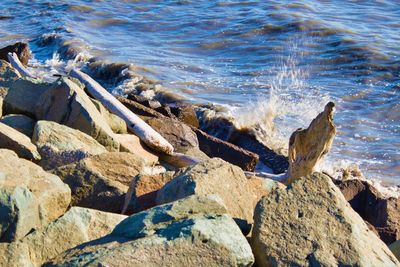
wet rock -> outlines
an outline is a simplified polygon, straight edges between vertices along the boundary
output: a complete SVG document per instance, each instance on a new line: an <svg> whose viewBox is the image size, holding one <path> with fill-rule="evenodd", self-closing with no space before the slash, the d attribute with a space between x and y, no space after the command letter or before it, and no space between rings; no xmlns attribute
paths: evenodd
<svg viewBox="0 0 400 267"><path fill-rule="evenodd" d="M206 154L211 158L216 157L222 158L222 159L240 167L246 171L254 171L256 165L259 159L258 155L227 142L212 136L196 128L191 129L196 133L199 143L199 148Z"/></svg>
<svg viewBox="0 0 400 267"><path fill-rule="evenodd" d="M324 111L321 113L312 121L307 129L298 129L294 132L292 134L289 141L289 149L288 156L289 160L288 177L288 183L292 182L296 179L310 174L314 172L317 165L321 160L323 156L329 152L336 132L336 127L333 122L333 116L335 109L335 103L329 102L325 107Z"/></svg>
<svg viewBox="0 0 400 267"><path fill-rule="evenodd" d="M72 128L77 129L91 136L110 151L119 151L119 144L114 138L114 134L109 126L89 97L86 94L79 86L67 78L63 77L56 81L53 86L44 92L36 104L35 113L38 120L46 120L55 122L66 125Z"/></svg>
<svg viewBox="0 0 400 267"><path fill-rule="evenodd" d="M71 205L96 209L109 212L120 213L124 203L125 195L131 182L132 178L142 172L145 165L141 158L131 153L119 152L109 152L83 159L75 164L66 165L53 170L53 173L59 176L63 181L69 185L72 191L72 198Z"/></svg>
<svg viewBox="0 0 400 267"><path fill-rule="evenodd" d="M356 179L352 179L350 180L334 180L335 184L339 187L345 198L349 202L351 206L362 218L373 226L379 234L380 238L388 245L400 239L400 199L396 198L386 198L373 186L367 182Z"/></svg>
<svg viewBox="0 0 400 267"><path fill-rule="evenodd" d="M122 134L126 134L127 132L127 126L124 120L119 117L116 115L111 113L102 105L100 101L93 99L91 99L94 104L103 117L107 122L111 128L114 133Z"/></svg>
<svg viewBox="0 0 400 267"><path fill-rule="evenodd" d="M142 158L148 165L152 165L157 163L159 159L159 157L148 149L144 143L140 141L140 140L136 135L130 134L115 134L115 138L120 144L120 151L123 152L129 152L134 154Z"/></svg>
<svg viewBox="0 0 400 267"><path fill-rule="evenodd" d="M30 50L28 44L20 42L5 47L0 49L0 59L8 62L8 56L7 58L8 53L16 53L18 57L22 64L26 66L31 56Z"/></svg>
<svg viewBox="0 0 400 267"><path fill-rule="evenodd" d="M161 174L151 175L138 175L133 178L129 186L128 192L126 193L124 205L122 212L124 214L130 214L139 212L156 206L156 198L158 190L164 186L165 184L173 179L175 175L175 172L166 172Z"/></svg>
<svg viewBox="0 0 400 267"><path fill-rule="evenodd" d="M399 240L395 242L390 245L389 248L399 261L400 259L400 240Z"/></svg>
<svg viewBox="0 0 400 267"><path fill-rule="evenodd" d="M123 97L117 97L119 96L115 97L124 105L130 110L137 115L141 117L155 118L164 117L162 114L150 108L143 105L132 100L127 99Z"/></svg>
<svg viewBox="0 0 400 267"><path fill-rule="evenodd" d="M173 119L169 118L152 118L148 120L147 119L147 123L162 136L175 148L175 150L179 152L189 147L198 147L199 145L196 134L192 131L190 127L185 124Z"/></svg>
<svg viewBox="0 0 400 267"><path fill-rule="evenodd" d="M0 153L0 240L3 242L9 242L20 239L33 230L40 229L59 217L66 211L71 199L71 192L68 186L61 181L57 176L46 172L34 163L17 157L17 154L9 150L1 149Z"/></svg>
<svg viewBox="0 0 400 267"><path fill-rule="evenodd" d="M158 112L167 117L174 118L176 118L175 117L171 111L170 107L168 106L163 105L158 101L154 100L150 100L142 96L134 95L130 94L129 96L128 94L128 99L136 102L140 104Z"/></svg>
<svg viewBox="0 0 400 267"><path fill-rule="evenodd" d="M173 114L181 121L193 127L198 128L199 128L199 122L195 111L192 105L185 105L181 104L181 105L170 106L172 114Z"/></svg>
<svg viewBox="0 0 400 267"><path fill-rule="evenodd" d="M0 87L1 91L0 95L3 97L5 96L11 84L22 76L7 62L3 60L0 60Z"/></svg>
<svg viewBox="0 0 400 267"><path fill-rule="evenodd" d="M30 138L32 137L33 132L36 122L31 118L27 116L20 114L10 114L5 116L0 119L0 122L5 124L24 134Z"/></svg>
<svg viewBox="0 0 400 267"><path fill-rule="evenodd" d="M156 200L157 204L161 204L170 202L192 195L205 196L213 194L217 195L222 199L226 206L229 214L239 222L244 230L247 226L253 222L253 196L248 184L247 179L241 169L218 158L214 158L200 163L196 165L189 167L178 176L166 184L158 191Z"/></svg>
<svg viewBox="0 0 400 267"><path fill-rule="evenodd" d="M46 170L69 164L80 160L86 157L107 152L107 150L90 136L78 130L73 129L67 126L59 124L55 122L47 121L38 121L34 129L34 132L32 137L32 141L37 147L42 158L41 165Z"/></svg>
<svg viewBox="0 0 400 267"><path fill-rule="evenodd" d="M20 132L16 130L1 122L0 123L0 148L3 148L13 150L18 156L35 162L40 161L41 157L36 147L27 136Z"/></svg>
<svg viewBox="0 0 400 267"><path fill-rule="evenodd" d="M251 242L257 265L262 266L396 266L400 264L384 243L372 232L368 228L360 216L352 210L337 187L332 182L330 178L322 174L314 173L315 174L298 179L285 189L276 190L261 199L256 208L254 218L254 224Z"/></svg>
<svg viewBox="0 0 400 267"><path fill-rule="evenodd" d="M206 198L193 197L154 208L129 217L120 223L110 235L87 243L65 252L53 260L48 266L84 266L88 264L98 266L196 266L251 266L254 260L250 247L233 220L226 214L224 209L217 201Z"/></svg>
<svg viewBox="0 0 400 267"><path fill-rule="evenodd" d="M28 78L23 78L17 80L11 84L7 94L4 100L4 114L21 114L26 115L30 117L35 118L35 107L41 96L44 92L54 85L51 83L45 82Z"/></svg>

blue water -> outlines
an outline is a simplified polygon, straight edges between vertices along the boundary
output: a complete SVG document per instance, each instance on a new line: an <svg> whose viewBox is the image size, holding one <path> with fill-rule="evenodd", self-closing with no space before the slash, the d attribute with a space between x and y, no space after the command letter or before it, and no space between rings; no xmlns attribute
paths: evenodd
<svg viewBox="0 0 400 267"><path fill-rule="evenodd" d="M339 106L335 118L339 131L328 159L333 162L347 161L356 162L367 176L399 182L400 178L400 6L397 0L385 1L208 1L139 1L119 0L21 1L1 0L0 5L0 46L20 40L29 40L37 62L45 62L58 52L64 61L81 52L95 56L97 60L129 63L137 67L137 72L159 81L166 89L184 96L190 101L197 103L215 103L225 107L224 116L230 116L242 126L263 128L260 136L267 144L285 147L290 133L299 127L306 127L313 117L322 110L327 101L333 100ZM63 42L43 42L46 36L51 36Z"/></svg>

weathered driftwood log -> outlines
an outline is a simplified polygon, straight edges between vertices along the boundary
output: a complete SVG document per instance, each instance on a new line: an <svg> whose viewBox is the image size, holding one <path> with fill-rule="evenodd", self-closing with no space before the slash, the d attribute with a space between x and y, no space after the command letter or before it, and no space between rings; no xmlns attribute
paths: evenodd
<svg viewBox="0 0 400 267"><path fill-rule="evenodd" d="M191 166L197 164L201 162L199 159L192 156L190 156L180 153L174 153L171 155L160 155L160 159L171 165L175 167L180 168Z"/></svg>
<svg viewBox="0 0 400 267"><path fill-rule="evenodd" d="M128 128L136 135L146 144L150 147L158 151L171 155L173 154L174 150L171 144L152 128L136 115L132 112L120 102L111 94L107 91L104 88L88 75L76 69L72 69L70 73L71 76L81 81L86 87L88 91L92 96L98 100L111 112L117 115L126 121Z"/></svg>
<svg viewBox="0 0 400 267"><path fill-rule="evenodd" d="M307 129L302 129L300 128L293 132L289 140L289 166L287 174L288 174L288 184L299 178L313 173L316 166L321 160L323 156L329 152L336 132L336 128L333 122L333 116L335 109L335 105L333 102L329 102L325 107L324 111L322 112L312 121Z"/></svg>
<svg viewBox="0 0 400 267"><path fill-rule="evenodd" d="M287 178L287 173L275 174L268 173L264 172L252 172L246 171L244 172L246 177L252 177L254 176L263 178L267 178L284 183L286 182Z"/></svg>
<svg viewBox="0 0 400 267"><path fill-rule="evenodd" d="M31 78L35 78L23 65L20 61L16 53L8 53L8 59L13 68L17 70L22 76L30 77Z"/></svg>

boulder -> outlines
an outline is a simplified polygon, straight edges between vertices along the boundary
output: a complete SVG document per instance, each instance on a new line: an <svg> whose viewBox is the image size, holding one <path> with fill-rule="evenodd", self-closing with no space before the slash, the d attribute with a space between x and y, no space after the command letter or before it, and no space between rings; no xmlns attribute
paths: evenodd
<svg viewBox="0 0 400 267"><path fill-rule="evenodd" d="M313 173L316 167L324 155L328 153L331 147L336 131L336 127L333 122L333 116L335 109L335 105L333 102L329 102L325 107L324 111L322 112L312 121L307 129L302 129L300 128L293 132L289 140L289 147L288 156L289 160L288 177L288 184L299 178Z"/></svg>
<svg viewBox="0 0 400 267"><path fill-rule="evenodd" d="M121 222L110 235L81 245L65 252L54 259L47 266L138 266L252 266L254 259L249 244L231 218L225 214L225 210L216 200L198 197L192 197L151 209L131 216Z"/></svg>
<svg viewBox="0 0 400 267"><path fill-rule="evenodd" d="M0 119L2 117L3 107L3 97L0 96Z"/></svg>
<svg viewBox="0 0 400 267"><path fill-rule="evenodd" d="M8 53L16 53L18 57L22 64L26 66L31 56L30 50L28 44L20 42L15 43L15 44L4 47L0 49L0 60L4 60L8 62L8 56L7 58Z"/></svg>
<svg viewBox="0 0 400 267"><path fill-rule="evenodd" d="M120 151L123 152L129 152L134 154L142 158L148 165L152 165L157 163L159 159L159 157L148 149L144 143L140 141L140 140L136 135L130 134L115 134L115 138L120 144Z"/></svg>
<svg viewBox="0 0 400 267"><path fill-rule="evenodd" d="M388 248L367 226L359 215L353 211L341 193L328 176L317 173L310 175L297 180L285 189L276 190L261 199L255 210L251 244L258 266L396 266L400 264Z"/></svg>
<svg viewBox="0 0 400 267"><path fill-rule="evenodd" d="M126 123L123 119L118 116L114 114L109 112L101 103L100 101L93 99L91 99L97 109L106 121L111 128L114 133L122 134L126 134L127 132L127 127Z"/></svg>
<svg viewBox="0 0 400 267"><path fill-rule="evenodd" d="M78 161L86 157L107 152L107 150L90 136L78 130L50 121L37 121L32 138L32 142L37 146L42 159L41 163L42 167L48 170L51 169Z"/></svg>
<svg viewBox="0 0 400 267"><path fill-rule="evenodd" d="M170 106L171 112L181 121L193 127L198 128L199 128L199 122L195 111L192 105L186 105L182 104L180 105Z"/></svg>
<svg viewBox="0 0 400 267"><path fill-rule="evenodd" d="M71 198L71 192L68 186L61 181L57 176L46 172L41 168L32 162L19 158L15 153L9 150L1 149L0 152L0 240L3 242L10 242L14 240L20 239L33 230L42 228L63 214L69 205Z"/></svg>
<svg viewBox="0 0 400 267"><path fill-rule="evenodd" d="M4 114L21 114L26 115L30 117L35 118L35 107L41 96L48 89L53 87L53 83L46 82L25 77L17 80L10 85L8 92L4 99Z"/></svg>
<svg viewBox="0 0 400 267"><path fill-rule="evenodd" d="M395 242L390 245L389 247L392 252L400 262L400 240L399 240Z"/></svg>
<svg viewBox="0 0 400 267"><path fill-rule="evenodd" d="M35 107L35 115L38 120L44 120L53 121L81 131L91 136L110 151L119 151L119 143L115 140L114 135L110 127L91 100L82 89L75 83L67 78L63 77L56 81L53 86L44 92L38 100Z"/></svg>
<svg viewBox="0 0 400 267"><path fill-rule="evenodd" d="M16 130L1 122L0 123L0 148L3 148L12 150L20 157L33 161L40 161L41 157L36 147L27 136L20 132Z"/></svg>
<svg viewBox="0 0 400 267"><path fill-rule="evenodd" d="M32 137L33 132L36 122L31 118L27 116L20 114L9 114L11 115L7 115L0 119L0 122L5 124L24 134L30 138Z"/></svg>
<svg viewBox="0 0 400 267"><path fill-rule="evenodd" d="M345 198L350 204L353 209L366 221L374 227L383 241L388 245L400 239L400 199L391 197L388 198L383 196L374 186L365 181L357 179L351 179L349 180L334 180L335 184L339 187Z"/></svg>
<svg viewBox="0 0 400 267"><path fill-rule="evenodd" d="M133 177L137 175L143 171L145 164L141 158L131 153L121 152L110 152L86 158L74 164L63 166L53 170L53 172L60 177L63 181L69 185L72 191L72 205L96 209L109 212L120 213L124 202L125 194L128 190L130 184Z"/></svg>
<svg viewBox="0 0 400 267"><path fill-rule="evenodd" d="M222 199L226 206L229 214L238 222L243 230L248 230L248 224L253 222L253 195L247 182L247 179L241 169L218 158L214 158L189 167L159 190L157 194L156 203L161 204L171 202L192 195L204 196L211 195L217 195Z"/></svg>
<svg viewBox="0 0 400 267"><path fill-rule="evenodd" d="M262 197L267 195L271 192L278 189L285 189L286 187L285 185L277 181L267 178L263 178L255 176L250 176L252 177L247 177L247 182L253 195L253 208L255 208L257 203Z"/></svg>
<svg viewBox="0 0 400 267"><path fill-rule="evenodd" d="M173 119L165 117L166 118L152 118L146 121L148 124L162 136L174 147L177 152L181 152L183 150L188 147L198 147L199 145L196 134L192 131L190 127L185 124Z"/></svg>
<svg viewBox="0 0 400 267"><path fill-rule="evenodd" d="M114 227L123 220L126 216L117 214L109 213L78 207L73 207L61 217L47 226L43 229L32 232L19 241L10 243L0 244L0 267L3 262L7 264L3 266L35 266L38 267L55 257L59 254L82 243L96 239L111 233Z"/></svg>
<svg viewBox="0 0 400 267"><path fill-rule="evenodd" d="M13 82L18 79L22 77L21 76L9 63L4 60L0 60L0 94L3 98L5 96L8 90L8 89Z"/></svg>
<svg viewBox="0 0 400 267"><path fill-rule="evenodd" d="M165 184L173 179L175 175L175 172L167 172L154 175L138 175L133 178L129 186L128 192L126 193L124 205L122 212L124 214L130 214L139 212L156 206L156 198L158 190L164 186Z"/></svg>

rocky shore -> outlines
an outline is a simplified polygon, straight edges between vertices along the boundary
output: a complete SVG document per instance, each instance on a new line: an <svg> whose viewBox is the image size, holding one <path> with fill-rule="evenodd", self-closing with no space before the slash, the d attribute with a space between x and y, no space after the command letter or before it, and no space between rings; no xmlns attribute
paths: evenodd
<svg viewBox="0 0 400 267"><path fill-rule="evenodd" d="M333 119L335 105L331 103L311 122L309 128L296 130L290 139L288 157L260 143L250 131L239 130L230 125L228 138L212 136L212 129L203 127L195 105L149 100L137 95L112 100L121 103L155 131L173 147L173 152L164 152L148 145L130 131L135 125L111 112L105 106L110 104L94 98L87 90L87 84L69 76L61 76L50 81L24 76L8 62L10 52L16 54L23 65L28 64L29 48L24 43L0 49L0 266L400 266L400 199L384 196L368 182L356 179L336 180L326 174L316 172L315 167L324 155L329 152L336 130ZM276 174L257 173L256 166L261 162Z"/></svg>

